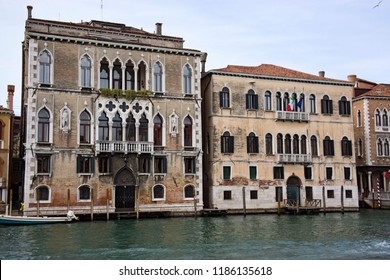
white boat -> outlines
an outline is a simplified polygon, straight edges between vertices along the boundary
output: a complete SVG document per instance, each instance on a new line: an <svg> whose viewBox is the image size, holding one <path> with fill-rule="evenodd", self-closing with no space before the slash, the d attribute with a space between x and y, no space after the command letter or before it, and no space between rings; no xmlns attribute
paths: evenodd
<svg viewBox="0 0 390 280"><path fill-rule="evenodd" d="M38 217L26 216L16 216L4 215L0 215L0 224L7 225L33 225L40 224L61 223L68 223L79 219L75 216L73 211L69 211L66 217L52 217L42 216Z"/></svg>

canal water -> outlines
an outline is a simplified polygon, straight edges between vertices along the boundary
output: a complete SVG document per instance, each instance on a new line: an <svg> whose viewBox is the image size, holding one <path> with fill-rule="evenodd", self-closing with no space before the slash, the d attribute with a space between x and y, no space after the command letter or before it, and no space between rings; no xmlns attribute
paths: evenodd
<svg viewBox="0 0 390 280"><path fill-rule="evenodd" d="M237 260L259 259L278 260L331 260L340 259L349 260L390 259L390 211L380 210L363 210L353 213L331 213L315 215L276 215L270 214L241 216L168 218L135 220L131 219L85 222L65 224L27 226L0 226L0 260L25 260L29 259L44 260L49 259L60 260L77 259L90 260L128 260L132 259L145 260Z"/></svg>

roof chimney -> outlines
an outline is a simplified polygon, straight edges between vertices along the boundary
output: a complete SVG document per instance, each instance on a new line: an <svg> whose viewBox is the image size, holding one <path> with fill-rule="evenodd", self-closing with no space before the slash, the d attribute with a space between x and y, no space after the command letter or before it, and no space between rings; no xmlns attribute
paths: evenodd
<svg viewBox="0 0 390 280"><path fill-rule="evenodd" d="M325 71L319 71L319 76L321 77L325 77Z"/></svg>
<svg viewBox="0 0 390 280"><path fill-rule="evenodd" d="M27 5L28 13L28 19L31 19L32 17L32 12L33 6L29 5L28 7Z"/></svg>
<svg viewBox="0 0 390 280"><path fill-rule="evenodd" d="M13 85L8 85L7 88L8 92L7 107L8 109L13 110L13 101L15 86Z"/></svg>
<svg viewBox="0 0 390 280"><path fill-rule="evenodd" d="M155 25L156 27L156 31L154 32L158 35L162 35L162 23L156 23Z"/></svg>
<svg viewBox="0 0 390 280"><path fill-rule="evenodd" d="M348 76L348 81L352 82L356 82L357 80L357 75L353 74L349 75Z"/></svg>

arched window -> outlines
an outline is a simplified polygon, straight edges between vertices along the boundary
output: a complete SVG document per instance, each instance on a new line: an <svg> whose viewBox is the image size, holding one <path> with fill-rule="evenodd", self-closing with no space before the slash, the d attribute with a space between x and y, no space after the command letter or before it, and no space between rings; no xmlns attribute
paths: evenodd
<svg viewBox="0 0 390 280"><path fill-rule="evenodd" d="M193 146L192 145L192 121L191 117L187 116L184 120L184 146L189 147Z"/></svg>
<svg viewBox="0 0 390 280"><path fill-rule="evenodd" d="M153 120L154 126L154 145L158 146L162 146L162 126L163 122L162 118L158 113Z"/></svg>
<svg viewBox="0 0 390 280"><path fill-rule="evenodd" d="M159 61L155 63L153 69L153 90L160 93L163 91L162 84L163 71L161 63Z"/></svg>
<svg viewBox="0 0 390 280"><path fill-rule="evenodd" d="M42 52L39 57L39 82L42 84L50 84L51 82L50 78L51 76L51 71L50 73L51 67L51 56L48 51L46 51L46 50Z"/></svg>
<svg viewBox="0 0 390 280"><path fill-rule="evenodd" d="M88 202L91 198L91 188L87 185L83 185L78 188L78 195L79 193L78 198L80 200L88 200Z"/></svg>
<svg viewBox="0 0 390 280"><path fill-rule="evenodd" d="M293 154L299 154L299 137L296 133L293 137Z"/></svg>
<svg viewBox="0 0 390 280"><path fill-rule="evenodd" d="M375 113L375 126L380 127L381 125L381 113L379 109L377 109Z"/></svg>
<svg viewBox="0 0 390 280"><path fill-rule="evenodd" d="M351 108L350 107L350 103L344 95L339 101L339 114L342 115L350 115Z"/></svg>
<svg viewBox="0 0 390 280"><path fill-rule="evenodd" d="M301 146L300 144L301 150L301 154L307 154L307 137L304 135L302 135L301 138Z"/></svg>
<svg viewBox="0 0 390 280"><path fill-rule="evenodd" d="M220 93L220 107L223 108L229 108L230 106L230 92L228 88L226 87L224 87Z"/></svg>
<svg viewBox="0 0 390 280"><path fill-rule="evenodd" d="M359 109L357 112L357 127L361 127L362 125L362 119L361 112Z"/></svg>
<svg viewBox="0 0 390 280"><path fill-rule="evenodd" d="M192 74L191 67L187 64L186 64L183 69L183 92L186 94L191 94L192 92Z"/></svg>
<svg viewBox="0 0 390 280"><path fill-rule="evenodd" d="M39 111L38 116L38 142L42 143L46 143L49 142L50 139L49 134L50 136L50 116L49 111L45 108L43 108Z"/></svg>
<svg viewBox="0 0 390 280"><path fill-rule="evenodd" d="M112 140L115 141L122 141L122 119L119 114L118 112L117 112L112 120Z"/></svg>
<svg viewBox="0 0 390 280"><path fill-rule="evenodd" d="M81 144L89 144L91 141L91 117L89 113L85 110L80 114L80 123L79 140Z"/></svg>
<svg viewBox="0 0 390 280"><path fill-rule="evenodd" d="M382 141L380 137L377 141L377 150L378 156L383 156L383 152Z"/></svg>
<svg viewBox="0 0 390 280"><path fill-rule="evenodd" d="M285 154L291 154L291 138L290 134L286 134L285 139Z"/></svg>
<svg viewBox="0 0 390 280"><path fill-rule="evenodd" d="M110 77L109 66L108 60L105 58L104 57L100 63L100 88L109 88L109 81Z"/></svg>
<svg viewBox="0 0 390 280"><path fill-rule="evenodd" d="M279 133L277 136L277 153L279 154L283 154L283 135Z"/></svg>
<svg viewBox="0 0 390 280"><path fill-rule="evenodd" d="M149 122L145 114L142 114L142 115L139 121L140 125L139 126L139 141L143 141L147 142L148 140L148 126Z"/></svg>
<svg viewBox="0 0 390 280"><path fill-rule="evenodd" d="M112 88L115 89L122 89L122 65L118 58L116 59L113 64L113 71Z"/></svg>
<svg viewBox="0 0 390 280"><path fill-rule="evenodd" d="M255 90L250 89L246 95L246 109L258 109L258 95L253 91Z"/></svg>
<svg viewBox="0 0 390 280"><path fill-rule="evenodd" d="M305 97L304 93L301 93L299 99L298 101L297 99L297 108L298 108L300 112L305 112Z"/></svg>
<svg viewBox="0 0 390 280"><path fill-rule="evenodd" d="M382 117L382 123L383 127L386 127L386 129L389 125L388 114L386 109L384 109Z"/></svg>
<svg viewBox="0 0 390 280"><path fill-rule="evenodd" d="M272 109L272 96L270 91L266 91L265 93L264 100L264 110L269 111L273 110Z"/></svg>
<svg viewBox="0 0 390 280"><path fill-rule="evenodd" d="M126 64L125 77L125 89L128 90L134 90L134 82L135 76L134 71L134 67L133 63L129 60Z"/></svg>
<svg viewBox="0 0 390 280"><path fill-rule="evenodd" d="M84 55L81 59L80 72L81 77L80 78L82 87L91 87L91 60L89 56L88 55Z"/></svg>
<svg viewBox="0 0 390 280"><path fill-rule="evenodd" d="M195 187L192 185L188 185L184 187L184 198L186 199L190 199L194 198L195 194Z"/></svg>
<svg viewBox="0 0 390 280"><path fill-rule="evenodd" d="M99 140L108 141L109 139L109 131L108 118L105 112L102 112L98 120L99 122Z"/></svg>
<svg viewBox="0 0 390 280"><path fill-rule="evenodd" d="M277 92L275 96L276 96L276 110L278 111L282 111L282 102L281 93L279 92Z"/></svg>
<svg viewBox="0 0 390 280"><path fill-rule="evenodd" d="M333 114L333 105L332 101L329 97L328 95L324 95L323 99L321 101L321 108L322 114Z"/></svg>
<svg viewBox="0 0 390 280"><path fill-rule="evenodd" d="M259 143L258 138L252 131L247 137L247 153L259 153Z"/></svg>
<svg viewBox="0 0 390 280"><path fill-rule="evenodd" d="M269 133L267 133L265 137L266 149L266 153L267 155L271 155L273 154L272 139L272 135Z"/></svg>
<svg viewBox="0 0 390 280"><path fill-rule="evenodd" d="M49 201L49 197L50 191L48 186L40 186L35 189L36 196L36 200L39 201Z"/></svg>
<svg viewBox="0 0 390 280"><path fill-rule="evenodd" d="M331 137L327 136L326 136L323 141L324 155L325 156L334 156L334 141L329 138Z"/></svg>
<svg viewBox="0 0 390 280"><path fill-rule="evenodd" d="M135 125L136 121L132 114L129 114L128 118L126 120L126 140L129 141L136 141L136 127Z"/></svg>
<svg viewBox="0 0 390 280"><path fill-rule="evenodd" d="M309 99L310 101L310 113L316 113L316 96L313 94L311 94Z"/></svg>
<svg viewBox="0 0 390 280"><path fill-rule="evenodd" d="M384 142L384 154L385 156L389 156L389 140L386 138Z"/></svg>
<svg viewBox="0 0 390 280"><path fill-rule="evenodd" d="M224 132L222 136L221 137L221 153L234 153L234 136L231 136L229 132Z"/></svg>
<svg viewBox="0 0 390 280"><path fill-rule="evenodd" d="M137 79L137 89L139 90L143 90L145 89L146 71L146 65L143 60L138 64Z"/></svg>
<svg viewBox="0 0 390 280"><path fill-rule="evenodd" d="M289 98L289 94L286 92L285 91L283 98L283 111L287 111L287 110L289 103L290 99Z"/></svg>
<svg viewBox="0 0 390 280"><path fill-rule="evenodd" d="M363 156L363 143L362 139L359 138L358 141L358 156Z"/></svg>
<svg viewBox="0 0 390 280"><path fill-rule="evenodd" d="M310 139L311 151L312 156L318 156L318 150L317 141L317 137L313 135Z"/></svg>
<svg viewBox="0 0 390 280"><path fill-rule="evenodd" d="M352 143L347 137L343 137L341 142L342 154L344 156L352 156Z"/></svg>
<svg viewBox="0 0 390 280"><path fill-rule="evenodd" d="M165 198L165 190L164 186L160 185L155 185L153 188L153 200L164 200Z"/></svg>

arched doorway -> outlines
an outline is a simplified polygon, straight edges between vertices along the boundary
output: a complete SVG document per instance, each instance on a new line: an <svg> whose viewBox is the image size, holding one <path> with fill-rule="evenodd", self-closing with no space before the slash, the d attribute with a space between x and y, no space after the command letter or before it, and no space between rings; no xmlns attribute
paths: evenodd
<svg viewBox="0 0 390 280"><path fill-rule="evenodd" d="M135 206L135 192L136 178L133 172L128 168L124 167L116 173L114 180L115 190L115 205L116 211L134 210Z"/></svg>
<svg viewBox="0 0 390 280"><path fill-rule="evenodd" d="M294 175L291 175L287 180L287 200L291 202L296 205L300 205L300 190L301 182L300 178Z"/></svg>

